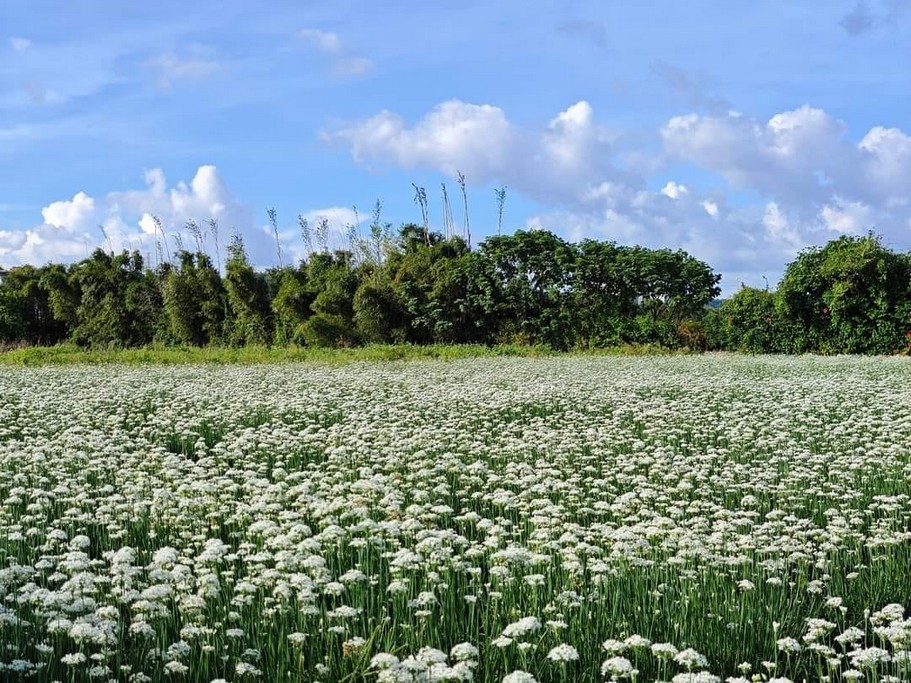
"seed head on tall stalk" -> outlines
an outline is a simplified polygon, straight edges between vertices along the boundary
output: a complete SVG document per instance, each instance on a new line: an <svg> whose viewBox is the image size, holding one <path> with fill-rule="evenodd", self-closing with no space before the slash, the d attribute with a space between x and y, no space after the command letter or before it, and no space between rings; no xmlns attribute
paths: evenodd
<svg viewBox="0 0 911 683"><path fill-rule="evenodd" d="M382 203L380 199L377 199L374 206L371 225L370 226L370 235L374 253L373 256L377 265L381 264L383 259L382 248L383 239L382 210Z"/></svg>
<svg viewBox="0 0 911 683"><path fill-rule="evenodd" d="M317 216L317 225L315 231L318 246L323 253L328 253L329 227L329 219L325 216Z"/></svg>
<svg viewBox="0 0 911 683"><path fill-rule="evenodd" d="M220 273L221 270L221 263L219 239L218 222L216 218L213 217L208 219L209 231L213 238L216 254L217 268Z"/></svg>
<svg viewBox="0 0 911 683"><path fill-rule="evenodd" d="M428 246L430 245L429 224L428 203L425 189L413 183L412 184L415 190L415 203L420 206L422 217L422 224L425 241Z"/></svg>
<svg viewBox="0 0 911 683"><path fill-rule="evenodd" d="M313 236L309 221L303 214L299 214L298 219L301 235L305 248L305 260L308 260L313 252Z"/></svg>
<svg viewBox="0 0 911 683"><path fill-rule="evenodd" d="M457 171L457 181L461 189L463 200L464 222L464 226L463 228L468 248L471 249L471 236L469 222L468 200L466 180L464 175L461 171Z"/></svg>
<svg viewBox="0 0 911 683"><path fill-rule="evenodd" d="M204 238L202 231L194 219L188 219L185 224L186 229L193 237L196 244L197 252L201 254L205 253Z"/></svg>
<svg viewBox="0 0 911 683"><path fill-rule="evenodd" d="M99 224L98 227L107 245L109 251L112 256L114 252L113 245L107 232L105 229L103 224Z"/></svg>
<svg viewBox="0 0 911 683"><path fill-rule="evenodd" d="M444 235L447 240L454 236L454 225L451 206L448 195L445 183L441 183L442 193L443 215L443 225Z"/></svg>
<svg viewBox="0 0 911 683"><path fill-rule="evenodd" d="M276 246L277 261L279 268L283 268L283 262L280 239L277 218L277 213L274 207L270 207L267 211Z"/></svg>
<svg viewBox="0 0 911 683"><path fill-rule="evenodd" d="M163 230L162 222L158 216L153 214L151 217L154 225L157 237L157 245L160 259L162 256L162 243L164 246L164 250L167 256L167 261L170 262L171 258L170 250L167 243L167 238Z"/></svg>
<svg viewBox="0 0 911 683"><path fill-rule="evenodd" d="M495 190L495 194L497 202L498 212L497 234L500 235L502 230L502 224L504 207L506 195L506 187L505 185Z"/></svg>

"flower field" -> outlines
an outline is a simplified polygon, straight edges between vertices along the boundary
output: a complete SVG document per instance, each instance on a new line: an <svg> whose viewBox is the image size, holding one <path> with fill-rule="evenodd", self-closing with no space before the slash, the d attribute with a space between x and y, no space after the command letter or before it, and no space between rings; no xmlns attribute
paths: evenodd
<svg viewBox="0 0 911 683"><path fill-rule="evenodd" d="M764 358L703 356L618 358L486 358L449 361L241 366L0 368L0 681L504 681L874 681L911 681L911 363L901 358Z"/></svg>

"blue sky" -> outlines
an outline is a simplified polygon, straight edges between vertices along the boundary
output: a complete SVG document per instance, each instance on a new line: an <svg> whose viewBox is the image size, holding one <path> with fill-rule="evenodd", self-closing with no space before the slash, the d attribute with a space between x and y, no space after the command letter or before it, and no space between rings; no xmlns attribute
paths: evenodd
<svg viewBox="0 0 911 683"><path fill-rule="evenodd" d="M234 230L242 233L255 262L268 266L276 256L265 210L277 209L285 259L304 256L296 215L329 217L339 247L356 205L364 229L377 198L393 224L419 219L412 182L427 189L432 227L441 228L440 185L445 182L453 199L455 224L463 225L455 173L466 174L474 242L496 230L495 188L507 186L504 229L542 227L574 240L585 237L685 249L721 271L726 292L776 279L801 248L874 228L893 249L911 248L911 0L831 0L827 2L618 1L462 2L181 2L4 0L0 9L0 265L79 259L97 245L138 248L155 258L153 214L171 234L187 222L217 218L222 241Z"/></svg>

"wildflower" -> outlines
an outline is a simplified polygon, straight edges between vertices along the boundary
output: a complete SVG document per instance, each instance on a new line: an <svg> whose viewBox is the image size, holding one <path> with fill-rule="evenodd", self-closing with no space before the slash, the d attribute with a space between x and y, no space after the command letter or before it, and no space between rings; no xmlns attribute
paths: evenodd
<svg viewBox="0 0 911 683"><path fill-rule="evenodd" d="M638 634L633 634L626 638L624 642L629 648L649 648L652 644L650 640Z"/></svg>
<svg viewBox="0 0 911 683"><path fill-rule="evenodd" d="M688 670L691 671L696 668L700 668L708 666L708 662L705 657L693 648L688 648L677 653L673 658L674 661Z"/></svg>
<svg viewBox="0 0 911 683"><path fill-rule="evenodd" d="M82 664L87 661L86 655L80 652L75 653L70 653L62 656L60 661L67 666L74 667Z"/></svg>
<svg viewBox="0 0 911 683"><path fill-rule="evenodd" d="M567 644L560 644L553 648L548 652L547 657L550 661L565 663L565 662L576 661L579 659L579 654L576 648Z"/></svg>
<svg viewBox="0 0 911 683"><path fill-rule="evenodd" d="M850 653L851 661L852 666L858 669L874 669L878 664L890 662L891 658L889 652L881 648L875 647L869 647L862 650L857 650Z"/></svg>
<svg viewBox="0 0 911 683"><path fill-rule="evenodd" d="M845 646L861 641L864 637L864 631L855 627L850 627L834 638L840 645Z"/></svg>
<svg viewBox="0 0 911 683"><path fill-rule="evenodd" d="M531 616L521 618L516 622L510 624L503 630L502 635L509 638L523 637L541 628L541 622L537 617Z"/></svg>
<svg viewBox="0 0 911 683"><path fill-rule="evenodd" d="M370 661L370 668L381 669L388 669L393 668L399 664L399 658L389 653L383 652L373 656Z"/></svg>
<svg viewBox="0 0 911 683"><path fill-rule="evenodd" d="M450 651L450 656L455 662L474 660L478 657L479 651L472 643L464 642L454 645Z"/></svg>
<svg viewBox="0 0 911 683"><path fill-rule="evenodd" d="M637 671L630 660L621 656L607 658L601 665L601 672L602 676L610 676L614 678L628 678L637 675Z"/></svg>
<svg viewBox="0 0 911 683"><path fill-rule="evenodd" d="M258 668L251 664L246 662L238 662L235 667L235 672L238 677L252 677L250 678L259 677L262 673Z"/></svg>
<svg viewBox="0 0 911 683"><path fill-rule="evenodd" d="M508 674L502 679L502 683L537 683L537 679L531 674L521 670L517 670Z"/></svg>
<svg viewBox="0 0 911 683"><path fill-rule="evenodd" d="M679 650L671 643L653 643L650 648L653 655L660 659L673 659L678 654Z"/></svg>
<svg viewBox="0 0 911 683"><path fill-rule="evenodd" d="M796 639L790 637L787 637L776 640L778 650L787 654L795 654L800 652L802 648L800 644Z"/></svg>
<svg viewBox="0 0 911 683"><path fill-rule="evenodd" d="M705 671L701 671L699 672L694 672L678 673L671 679L671 683L720 683L720 677L716 676Z"/></svg>
<svg viewBox="0 0 911 683"><path fill-rule="evenodd" d="M628 646L625 642L613 639L607 639L602 644L603 649L610 654L620 654L626 651Z"/></svg>

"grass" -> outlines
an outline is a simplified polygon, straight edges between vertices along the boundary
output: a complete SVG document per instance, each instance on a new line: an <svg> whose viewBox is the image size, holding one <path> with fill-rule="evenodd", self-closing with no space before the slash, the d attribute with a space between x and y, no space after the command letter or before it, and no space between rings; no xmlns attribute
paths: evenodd
<svg viewBox="0 0 911 683"><path fill-rule="evenodd" d="M89 365L120 364L132 365L255 364L289 362L312 362L334 364L368 361L386 361L510 357L546 357L560 354L544 346L508 344L491 346L481 345L373 345L349 348L273 347L252 346L234 348L228 347L177 347L155 346L125 349L91 349L68 344L46 347L22 347L0 352L0 365L21 366ZM673 352L649 345L624 345L604 349L575 351L574 354L631 356L648 355L665 355Z"/></svg>

